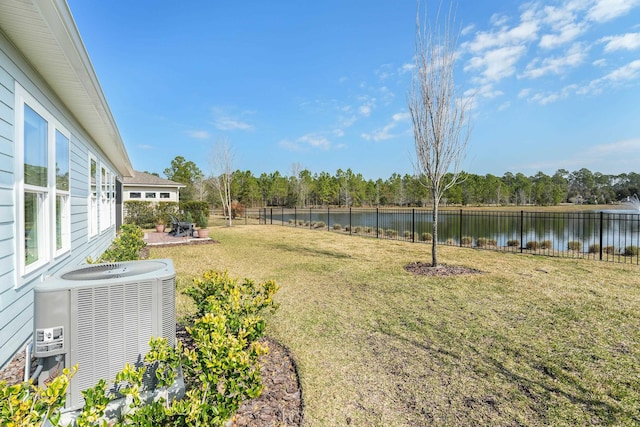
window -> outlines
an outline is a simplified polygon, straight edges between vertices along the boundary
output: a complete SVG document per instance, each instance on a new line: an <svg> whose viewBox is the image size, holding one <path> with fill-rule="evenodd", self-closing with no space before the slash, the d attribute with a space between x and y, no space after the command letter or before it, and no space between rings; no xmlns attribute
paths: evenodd
<svg viewBox="0 0 640 427"><path fill-rule="evenodd" d="M25 275L44 265L57 256L69 251L70 247L70 197L69 134L59 122L23 88L16 83L15 89L16 175L18 176L16 189L16 224L17 236L21 236L17 241L17 255L19 263L19 275Z"/></svg>
<svg viewBox="0 0 640 427"><path fill-rule="evenodd" d="M141 193L139 192L130 192L129 195L130 199L137 199L141 198Z"/></svg>
<svg viewBox="0 0 640 427"><path fill-rule="evenodd" d="M145 195L145 199L155 199L156 197L156 193L154 192L146 192Z"/></svg>
<svg viewBox="0 0 640 427"><path fill-rule="evenodd" d="M165 192L161 192L160 194L160 198L163 199L169 199L170 197L170 193Z"/></svg>

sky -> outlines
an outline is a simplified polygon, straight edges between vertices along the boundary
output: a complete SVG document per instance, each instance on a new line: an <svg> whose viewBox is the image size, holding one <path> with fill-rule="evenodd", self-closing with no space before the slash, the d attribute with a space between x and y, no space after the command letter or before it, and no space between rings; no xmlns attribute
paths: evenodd
<svg viewBox="0 0 640 427"><path fill-rule="evenodd" d="M211 174L214 146L226 140L233 154L233 168L252 172L254 176L277 171L289 177L297 167L316 173L350 169L368 179L387 179L393 174L414 174L415 147L407 101L414 64L416 25L416 0L221 1L199 0L183 1L67 0L135 169L163 174L176 155L195 162L205 175ZM461 0L455 4L455 32L459 32L454 82L461 99L473 95L470 138L461 169L478 175L516 173L532 176L540 171L550 175L563 168L571 172L583 168L606 174L640 172L640 0L573 0L561 1ZM428 21L434 22L441 1L422 1Z"/></svg>

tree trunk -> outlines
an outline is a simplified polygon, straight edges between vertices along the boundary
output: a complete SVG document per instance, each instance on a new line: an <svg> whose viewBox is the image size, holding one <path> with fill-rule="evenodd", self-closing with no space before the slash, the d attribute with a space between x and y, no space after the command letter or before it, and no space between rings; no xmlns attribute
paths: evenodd
<svg viewBox="0 0 640 427"><path fill-rule="evenodd" d="M437 252L438 230L438 208L439 202L434 196L433 213L432 238L432 267L438 267Z"/></svg>

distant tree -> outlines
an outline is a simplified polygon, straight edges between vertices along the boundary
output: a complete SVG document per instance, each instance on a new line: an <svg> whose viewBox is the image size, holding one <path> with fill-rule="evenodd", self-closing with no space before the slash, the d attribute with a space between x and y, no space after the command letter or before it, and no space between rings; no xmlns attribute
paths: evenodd
<svg viewBox="0 0 640 427"><path fill-rule="evenodd" d="M432 267L438 267L437 249L438 233L438 210L441 199L446 191L458 182L460 175L460 165L466 153L466 148L470 133L469 114L472 98L459 98L454 82L454 68L459 31L455 32L453 28L455 21L450 10L441 29L437 13L434 26L420 25L419 7L416 16L416 28L415 63L411 89L408 96L408 105L413 125L414 143L417 157L415 166L419 175L424 175L433 200Z"/></svg>
<svg viewBox="0 0 640 427"><path fill-rule="evenodd" d="M179 197L181 201L195 200L196 196L196 190L195 185L202 179L203 175L201 171L193 161L187 161L183 156L178 156L171 161L171 167L164 169L164 173L167 179L187 185L186 187L180 189Z"/></svg>
<svg viewBox="0 0 640 427"><path fill-rule="evenodd" d="M143 171L144 173L158 177L160 177L160 175L156 172Z"/></svg>

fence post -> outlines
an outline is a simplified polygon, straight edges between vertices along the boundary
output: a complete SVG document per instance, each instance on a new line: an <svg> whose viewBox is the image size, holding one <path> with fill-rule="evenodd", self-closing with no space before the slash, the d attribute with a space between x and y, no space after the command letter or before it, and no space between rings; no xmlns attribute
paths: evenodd
<svg viewBox="0 0 640 427"><path fill-rule="evenodd" d="M327 207L327 230L330 231L330 209L331 208Z"/></svg>
<svg viewBox="0 0 640 427"><path fill-rule="evenodd" d="M523 248L525 243L523 240L523 230L524 224L523 226L524 220L524 212L525 211L521 210L520 215L520 252L523 253Z"/></svg>
<svg viewBox="0 0 640 427"><path fill-rule="evenodd" d="M600 211L600 216L599 227L600 231L599 240L599 260L601 260L602 262L603 256L603 213L604 212Z"/></svg>
<svg viewBox="0 0 640 427"><path fill-rule="evenodd" d="M412 243L415 243L415 208L412 208Z"/></svg>
<svg viewBox="0 0 640 427"><path fill-rule="evenodd" d="M270 224L273 225L273 208L270 208Z"/></svg>
<svg viewBox="0 0 640 427"><path fill-rule="evenodd" d="M379 238L379 209L380 208L376 207L376 238Z"/></svg>
<svg viewBox="0 0 640 427"><path fill-rule="evenodd" d="M462 247L463 245L462 239L463 235L462 231L463 225L463 211L462 207L459 211L459 246Z"/></svg>
<svg viewBox="0 0 640 427"><path fill-rule="evenodd" d="M312 225L312 208L309 208L309 227L310 229L313 228Z"/></svg>
<svg viewBox="0 0 640 427"><path fill-rule="evenodd" d="M349 207L349 233L351 236L353 228L352 219L352 209L353 208Z"/></svg>
<svg viewBox="0 0 640 427"><path fill-rule="evenodd" d="M298 206L294 207L294 227L297 227L297 207Z"/></svg>
<svg viewBox="0 0 640 427"><path fill-rule="evenodd" d="M284 206L282 206L281 209L281 225L284 226Z"/></svg>

